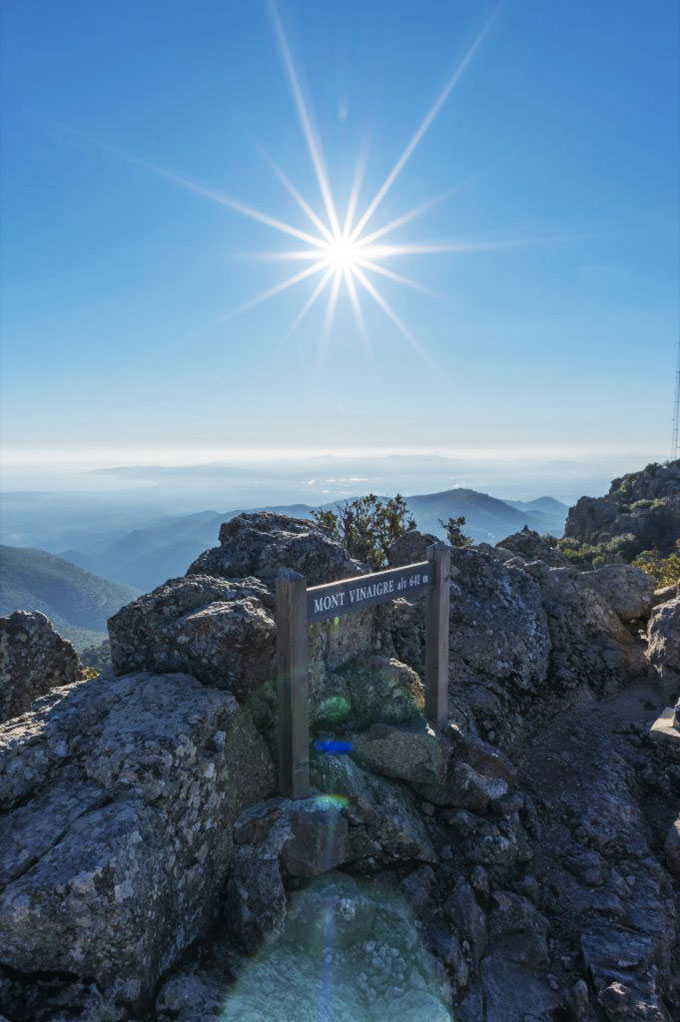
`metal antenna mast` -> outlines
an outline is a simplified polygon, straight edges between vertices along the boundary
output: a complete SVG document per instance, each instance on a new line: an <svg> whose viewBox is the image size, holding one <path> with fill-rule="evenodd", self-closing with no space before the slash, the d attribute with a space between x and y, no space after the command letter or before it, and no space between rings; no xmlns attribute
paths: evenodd
<svg viewBox="0 0 680 1022"><path fill-rule="evenodd" d="M679 455L680 406L680 337L678 343L678 351L676 372L673 421L671 447L671 460L677 459Z"/></svg>

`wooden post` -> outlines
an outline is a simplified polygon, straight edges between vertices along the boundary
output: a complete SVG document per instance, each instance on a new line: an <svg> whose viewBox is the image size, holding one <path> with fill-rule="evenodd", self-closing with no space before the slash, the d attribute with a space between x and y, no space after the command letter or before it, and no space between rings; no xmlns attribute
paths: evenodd
<svg viewBox="0 0 680 1022"><path fill-rule="evenodd" d="M428 719L443 728L448 719L448 669L449 635L449 595L450 549L446 544L438 543L427 547L427 559L431 564L434 577L434 586L428 593L426 605L426 621L425 636L426 640L425 663L425 708Z"/></svg>
<svg viewBox="0 0 680 1022"><path fill-rule="evenodd" d="M307 594L305 577L291 570L282 570L276 582L277 675L278 697L278 764L279 790L283 796L295 799L305 797L309 792L309 745L307 651Z"/></svg>

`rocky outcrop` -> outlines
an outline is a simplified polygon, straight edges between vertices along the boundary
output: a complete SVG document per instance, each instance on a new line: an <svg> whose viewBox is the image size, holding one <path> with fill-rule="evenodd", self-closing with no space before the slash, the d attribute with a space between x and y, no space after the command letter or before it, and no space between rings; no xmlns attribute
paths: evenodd
<svg viewBox="0 0 680 1022"><path fill-rule="evenodd" d="M572 568L549 568L540 561L526 564L526 570L539 584L547 617L550 640L549 678L555 691L572 690L585 685L592 691L600 694L628 679L639 676L645 672L644 650L631 631L625 627L606 599L588 577L597 573L581 573Z"/></svg>
<svg viewBox="0 0 680 1022"><path fill-rule="evenodd" d="M553 567L563 567L568 566L569 562L547 539L525 526L521 531L513 534L504 539L496 545L496 549L505 553L509 556L518 556L528 561L541 560Z"/></svg>
<svg viewBox="0 0 680 1022"><path fill-rule="evenodd" d="M355 658L334 673L334 688L336 682L347 694L347 718L355 728L364 729L375 723L399 723L417 719L424 720L424 690L422 682L415 670L395 659L374 655Z"/></svg>
<svg viewBox="0 0 680 1022"><path fill-rule="evenodd" d="M242 513L222 525L219 534L220 546L207 551L199 556L188 569L187 575L208 575L231 579L236 579L254 576L270 584L274 582L280 569L289 569L303 574L310 586L360 574L365 570L359 563L351 559L344 548L332 539L327 530L308 521L270 512Z"/></svg>
<svg viewBox="0 0 680 1022"><path fill-rule="evenodd" d="M668 697L675 698L680 692L680 596L655 607L649 621L648 632L648 652L649 660L663 690Z"/></svg>
<svg viewBox="0 0 680 1022"><path fill-rule="evenodd" d="M584 585L600 595L613 612L624 622L628 622L647 618L654 603L654 577L631 565L623 564L609 564L592 571L582 573L579 585Z"/></svg>
<svg viewBox="0 0 680 1022"><path fill-rule="evenodd" d="M542 689L548 673L551 645L547 616L540 584L525 570L523 562L504 564L491 554L481 553L473 548L451 550L450 683L451 717L481 728L490 741L508 740L518 726L525 709Z"/></svg>
<svg viewBox="0 0 680 1022"><path fill-rule="evenodd" d="M83 676L83 669L77 654L72 646L56 632L48 618L40 612L19 610L6 617L0 617L0 723L25 712L36 698L52 690L72 683Z"/></svg>
<svg viewBox="0 0 680 1022"><path fill-rule="evenodd" d="M423 700L423 603L403 599L309 628L311 794L296 802L274 796L275 646L274 580L280 567L297 567L312 583L362 571L317 525L266 514L241 516L222 530L220 547L203 555L189 571L122 609L110 622L112 656L119 678L78 682L40 698L29 713L0 730L0 1011L15 1022L201 1022L212 1015L250 1022L316 1017L424 1022L517 1022L523 1019L666 1018L676 992L673 983L674 917L669 883L677 850L668 803L680 794L678 764L626 722L649 700L649 691L607 732L591 723L624 683L647 671L637 630L651 605L647 577L621 566L586 573L552 561L539 536L520 532L507 547L451 550L450 727L440 730L425 722ZM390 554L395 561L420 559L430 539L412 531ZM663 664L674 665L675 617L663 632Z"/></svg>
<svg viewBox="0 0 680 1022"><path fill-rule="evenodd" d="M450 678L450 716L461 723L467 731L477 731L494 744L509 747L550 701L584 690L599 693L618 685L625 679L646 673L643 644L613 609L610 599L626 619L646 611L653 601L648 577L629 566L615 566L582 573L571 567L552 567L542 559L531 561L500 548L467 548L451 549ZM423 607L400 600L391 605L389 627L398 658L421 669L424 661Z"/></svg>
<svg viewBox="0 0 680 1022"><path fill-rule="evenodd" d="M97 678L66 687L36 703L32 712L0 729L0 804L5 808L0 859L4 888L0 897L0 963L29 977L36 972L66 974L96 985L101 993L129 1006L140 1005L153 990L157 979L209 923L214 913L214 894L224 882L233 856L232 824L245 807L272 791L274 780L272 761L249 716L229 693L205 688L190 676L136 674L102 685Z"/></svg>
<svg viewBox="0 0 680 1022"><path fill-rule="evenodd" d="M680 534L680 459L663 464L650 464L643 471L627 475L613 481L608 494L602 498L581 497L569 511L564 535L592 545L608 542L615 537L629 535L634 537L632 554L645 550L657 550L664 556L670 554Z"/></svg>

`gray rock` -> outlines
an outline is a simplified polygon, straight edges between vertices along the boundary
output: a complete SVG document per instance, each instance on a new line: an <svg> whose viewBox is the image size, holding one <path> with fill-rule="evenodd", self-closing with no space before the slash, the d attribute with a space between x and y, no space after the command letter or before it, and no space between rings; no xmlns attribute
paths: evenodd
<svg viewBox="0 0 680 1022"><path fill-rule="evenodd" d="M431 904L436 882L436 874L430 865L424 865L414 870L401 880L401 889L416 915L420 917Z"/></svg>
<svg viewBox="0 0 680 1022"><path fill-rule="evenodd" d="M441 928L436 928L430 938L432 950L442 962L457 988L462 988L466 986L469 980L470 968L462 950L460 941L457 934L449 932Z"/></svg>
<svg viewBox="0 0 680 1022"><path fill-rule="evenodd" d="M83 677L83 669L77 654L71 644L61 637L44 614L34 611L17 610L7 617L0 617L0 722L16 717L28 710L35 699L54 689L73 683Z"/></svg>
<svg viewBox="0 0 680 1022"><path fill-rule="evenodd" d="M547 936L549 927L548 921L534 906L528 899L509 891L497 891L491 896L492 908L487 918L489 944L495 954L501 956L504 960L526 965L535 969L547 968L548 962Z"/></svg>
<svg viewBox="0 0 680 1022"><path fill-rule="evenodd" d="M475 964L479 963L486 950L488 935L485 915L478 903L472 888L465 880L459 880L454 890L443 906L444 913L462 941L467 941L470 946Z"/></svg>
<svg viewBox="0 0 680 1022"><path fill-rule="evenodd" d="M425 722L399 726L378 724L352 737L352 754L361 764L382 775L405 781L422 797L437 805L466 808L477 811L485 811L491 801L507 793L508 787L505 780L496 776L484 776L457 755L456 743L461 750L467 747L471 756L480 767L488 766L492 773L509 773L514 769L503 754L482 742L466 742L458 729L454 728L442 733Z"/></svg>
<svg viewBox="0 0 680 1022"><path fill-rule="evenodd" d="M680 877L680 815L670 827L665 840L664 849L666 864L669 871L675 876Z"/></svg>
<svg viewBox="0 0 680 1022"><path fill-rule="evenodd" d="M202 1022L207 1019L219 1016L225 1000L227 985L217 976L204 969L188 968L176 973L163 984L156 1000L156 1017L159 1022Z"/></svg>
<svg viewBox="0 0 680 1022"><path fill-rule="evenodd" d="M604 881L604 861L601 855L595 851L578 851L567 856L565 860L565 867L585 885L591 887L600 887Z"/></svg>
<svg viewBox="0 0 680 1022"><path fill-rule="evenodd" d="M267 941L224 995L219 1016L232 1022L317 1022L321 1015L326 1022L446 1022L451 1018L441 987L446 984L441 966L423 944L422 936L401 893L392 885L375 881L361 883L344 874L331 873L312 881L305 889L293 892L287 923L280 937ZM182 1022L201 1022L205 1016L185 1013L178 1015ZM205 1000L208 986L203 979L198 996Z"/></svg>
<svg viewBox="0 0 680 1022"><path fill-rule="evenodd" d="M204 684L233 691L241 701L248 698L273 677L275 648L275 627L273 618L262 602L269 597L266 589L257 579L245 579L235 583L199 574L169 581L122 608L108 622L113 666L118 675L140 670L159 672L168 671L190 673Z"/></svg>
<svg viewBox="0 0 680 1022"><path fill-rule="evenodd" d="M394 541L388 551L388 563L390 567L398 567L426 560L427 548L440 541L433 534L422 533L414 529L403 534Z"/></svg>
<svg viewBox="0 0 680 1022"><path fill-rule="evenodd" d="M551 546L547 539L525 526L524 529L507 537L496 545L496 549L507 555L506 559L513 556L518 556L527 561L541 560L552 567L563 567L568 565L569 561L555 547Z"/></svg>
<svg viewBox="0 0 680 1022"><path fill-rule="evenodd" d="M331 933L333 946L341 949L365 942L372 934L377 908L375 900L348 875L337 873L328 875L309 887L292 895L283 940L313 947L326 947Z"/></svg>
<svg viewBox="0 0 680 1022"><path fill-rule="evenodd" d="M546 610L551 643L550 662L550 678L555 694L586 686L598 694L619 686L622 680L637 678L645 672L644 648L624 625L603 596L589 585L586 573L581 573L572 568L548 569L541 561L525 564L525 571L533 576L541 587L543 603Z"/></svg>
<svg viewBox="0 0 680 1022"><path fill-rule="evenodd" d="M243 846L238 850L228 883L225 904L225 915L230 931L249 954L254 953L266 937L280 933L283 926L286 910L286 897L278 857L268 857L261 847Z"/></svg>
<svg viewBox="0 0 680 1022"><path fill-rule="evenodd" d="M664 693L668 696L675 697L680 689L680 596L655 607L649 621L648 632L648 658L656 673Z"/></svg>
<svg viewBox="0 0 680 1022"><path fill-rule="evenodd" d="M338 672L346 685L351 706L351 717L355 727L361 729L378 722L397 723L424 718L424 689L418 674L410 667L394 659L374 655L353 660Z"/></svg>
<svg viewBox="0 0 680 1022"><path fill-rule="evenodd" d="M2 863L8 882L0 894L0 963L28 974L37 971L67 973L84 981L95 981L106 996L139 1006L151 992L158 978L209 923L215 910L214 893L224 881L233 857L231 824L247 804L258 800L271 789L274 774L270 758L248 715L228 693L207 689L187 675L133 675L102 686L98 679L81 682L39 700L33 713L0 728L0 785L6 806L17 805L4 819ZM49 787L39 788L49 773Z"/></svg>
<svg viewBox="0 0 680 1022"><path fill-rule="evenodd" d="M452 829L458 843L458 847L467 861L475 865L507 867L532 861L533 854L525 831L516 814L494 820L478 816L463 809L443 811L442 816Z"/></svg>
<svg viewBox="0 0 680 1022"><path fill-rule="evenodd" d="M420 817L414 808L412 796L404 788L365 771L348 757L339 755L328 755L315 758L312 768L312 780L321 790L338 799L349 822L349 860L358 864L366 864L368 860L384 865L394 861L436 862L437 856Z"/></svg>
<svg viewBox="0 0 680 1022"><path fill-rule="evenodd" d="M512 784L516 777L517 771L507 755L500 750L473 736L464 734L460 727L454 723L450 723L446 730L446 735L451 743L455 758L461 760L478 772L489 778L496 778Z"/></svg>
<svg viewBox="0 0 680 1022"><path fill-rule="evenodd" d="M584 962L592 978L597 994L597 1001L606 1019L615 1022L638 1020L646 1022L671 1022L656 984L657 968L648 968L655 957L654 939L649 936L618 927L608 927L582 935L581 945Z"/></svg>
<svg viewBox="0 0 680 1022"><path fill-rule="evenodd" d="M523 725L529 708L536 705L536 695L542 695L548 671L551 643L540 585L520 566L506 565L495 556L481 553L472 547L451 550L450 678L450 715L468 724L468 731L480 726L486 735L495 734L495 741L509 744Z"/></svg>
<svg viewBox="0 0 680 1022"><path fill-rule="evenodd" d="M348 823L337 805L331 800L316 799L304 800L301 804L293 803L290 812L291 837L282 847L282 861L288 875L299 877L313 877L329 871L340 865L348 858L349 850Z"/></svg>
<svg viewBox="0 0 680 1022"><path fill-rule="evenodd" d="M219 536L220 546L204 552L189 567L187 575L209 575L229 579L237 579L253 576L272 584L281 569L290 569L305 575L308 585L312 586L361 574L365 569L357 562L351 559L345 549L332 539L328 531L308 520L297 519L273 512L242 513L221 526Z"/></svg>
<svg viewBox="0 0 680 1022"><path fill-rule="evenodd" d="M631 621L647 617L651 611L654 601L654 580L652 576L629 564L609 564L595 570L581 573L580 582L599 594L622 621Z"/></svg>
<svg viewBox="0 0 680 1022"><path fill-rule="evenodd" d="M605 542L616 536L633 535L636 551L656 549L664 556L670 553L680 532L680 459L663 464L651 464L641 471L613 480L608 494L601 498L581 497L569 511L564 536L575 538L582 542L594 544Z"/></svg>
<svg viewBox="0 0 680 1022"><path fill-rule="evenodd" d="M667 602L680 596L680 582L676 582L676 583L664 586L655 590L654 595L654 605Z"/></svg>
<svg viewBox="0 0 680 1022"><path fill-rule="evenodd" d="M442 781L434 784L413 784L413 789L436 805L461 808L483 813L491 803L496 803L507 794L508 786L504 780L479 774L468 763L456 761L455 754L448 758L446 773Z"/></svg>
<svg viewBox="0 0 680 1022"><path fill-rule="evenodd" d="M554 1013L560 1001L560 997L542 977L538 976L525 966L506 960L503 956L493 953L485 958L481 967L481 977L485 1007L484 1022L512 1022L522 1020L528 1022L548 1022L555 1017Z"/></svg>
<svg viewBox="0 0 680 1022"><path fill-rule="evenodd" d="M352 735L352 756L363 766L381 775L414 783L434 785L444 782L451 751L450 744L444 736L430 725L423 721L407 725L395 726L387 724L374 724L368 730Z"/></svg>

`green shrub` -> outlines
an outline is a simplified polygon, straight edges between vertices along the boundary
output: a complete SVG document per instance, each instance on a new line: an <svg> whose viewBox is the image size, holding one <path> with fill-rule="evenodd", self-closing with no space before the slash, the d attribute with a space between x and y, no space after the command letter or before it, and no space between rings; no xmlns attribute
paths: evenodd
<svg viewBox="0 0 680 1022"><path fill-rule="evenodd" d="M459 516L457 517L451 517L445 522L440 519L440 524L446 532L448 541L451 547L463 548L471 545L472 540L461 531L466 521L465 516Z"/></svg>
<svg viewBox="0 0 680 1022"><path fill-rule="evenodd" d="M646 551L642 552L633 562L634 566L639 568L654 577L658 584L658 587L662 587L680 582L680 538L676 543L676 551L664 558L660 556L658 550Z"/></svg>
<svg viewBox="0 0 680 1022"><path fill-rule="evenodd" d="M598 544L591 544L583 543L572 537L566 537L557 541L557 547L560 552L577 566L585 570L600 567L606 564L629 563L636 552L637 542L633 534L627 533L613 538L606 542Z"/></svg>
<svg viewBox="0 0 680 1022"><path fill-rule="evenodd" d="M386 565L388 548L400 536L416 527L415 519L409 515L405 499L399 494L392 498L381 498L372 493L362 497L347 501L335 510L320 510L313 513L314 520L320 525L330 530L333 537L345 546L351 556L367 564L374 570L379 570Z"/></svg>

